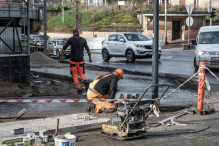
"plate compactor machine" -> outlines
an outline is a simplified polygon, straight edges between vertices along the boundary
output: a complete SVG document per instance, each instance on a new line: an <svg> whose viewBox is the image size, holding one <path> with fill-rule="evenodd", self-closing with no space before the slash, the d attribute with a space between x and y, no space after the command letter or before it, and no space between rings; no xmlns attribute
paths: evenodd
<svg viewBox="0 0 219 146"><path fill-rule="evenodd" d="M163 85L152 85L146 88L146 89L140 98L136 101L119 101L115 102L115 103L117 107L117 115L110 119L107 123L102 125L102 129L101 133L102 135L114 138L121 140L126 140L135 138L144 137L144 133L146 133L146 120L152 111L154 111L154 113L158 118L160 112L158 108L158 105L160 100L168 89L170 85L166 84L161 84ZM150 87L156 87L160 86L166 86L166 88L162 94L158 99L148 99L142 100L143 97ZM145 113L148 112L147 114Z"/></svg>

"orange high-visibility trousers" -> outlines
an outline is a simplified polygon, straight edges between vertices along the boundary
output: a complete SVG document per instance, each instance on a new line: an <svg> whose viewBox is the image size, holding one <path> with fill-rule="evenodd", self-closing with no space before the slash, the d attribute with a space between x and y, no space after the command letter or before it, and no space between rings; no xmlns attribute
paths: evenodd
<svg viewBox="0 0 219 146"><path fill-rule="evenodd" d="M107 110L107 111L112 108L112 109L116 109L116 107L114 103L106 102L91 102L94 103L96 105L95 112L98 113L102 112L102 107L106 108ZM88 89L87 96L88 99L103 99L108 98L108 95L102 95L106 98L101 97L103 96L99 94L100 93L96 94Z"/></svg>
<svg viewBox="0 0 219 146"><path fill-rule="evenodd" d="M73 78L74 83L75 85L75 89L76 87L77 91L82 89L81 85L78 79L78 76L81 78L82 82L86 80L87 80L85 73L84 66L84 61L82 62L76 62L70 61L70 72Z"/></svg>

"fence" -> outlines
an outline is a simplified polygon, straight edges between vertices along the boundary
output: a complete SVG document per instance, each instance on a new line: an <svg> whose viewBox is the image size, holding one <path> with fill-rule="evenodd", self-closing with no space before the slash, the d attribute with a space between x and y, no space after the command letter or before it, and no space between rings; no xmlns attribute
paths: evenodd
<svg viewBox="0 0 219 146"><path fill-rule="evenodd" d="M4 24L5 22L5 27L0 27L0 54L7 54L16 53L20 53L24 52L22 50L20 38L21 34L21 28L17 28L16 25L15 19L11 18L0 18L1 21L2 19Z"/></svg>

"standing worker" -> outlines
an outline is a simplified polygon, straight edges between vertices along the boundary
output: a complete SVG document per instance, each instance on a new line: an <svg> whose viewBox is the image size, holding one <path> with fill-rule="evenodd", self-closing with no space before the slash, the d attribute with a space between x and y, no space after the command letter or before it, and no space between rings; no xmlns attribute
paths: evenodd
<svg viewBox="0 0 219 146"><path fill-rule="evenodd" d="M89 62L92 63L90 50L85 39L79 36L79 32L78 29L74 29L73 32L73 37L69 38L64 46L62 50L61 55L59 60L62 61L63 59L63 55L66 49L69 45L71 45L70 62L70 72L73 78L74 83L77 90L77 95L82 95L82 88L80 83L78 79L78 75L80 77L82 81L85 85L86 92L89 86L89 83L87 79L85 74L84 63L84 47L87 51L87 53L89 57Z"/></svg>
<svg viewBox="0 0 219 146"><path fill-rule="evenodd" d="M106 99L106 98L110 99L114 99L115 96L117 91L117 85L119 80L122 79L123 79L123 70L121 69L117 69L112 73L104 75L101 75L94 80L90 85L88 89L87 96L88 99ZM106 102L89 102L87 107L86 110L88 112L92 111L94 108L96 113L105 112L112 112L116 111L116 107L114 103Z"/></svg>

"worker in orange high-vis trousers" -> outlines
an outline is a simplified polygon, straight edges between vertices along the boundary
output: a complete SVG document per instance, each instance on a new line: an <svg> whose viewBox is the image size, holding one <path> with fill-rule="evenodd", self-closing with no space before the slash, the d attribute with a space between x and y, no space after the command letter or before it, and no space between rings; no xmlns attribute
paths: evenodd
<svg viewBox="0 0 219 146"><path fill-rule="evenodd" d="M79 34L78 29L74 29L76 30L73 30L73 37L69 38L65 44L62 50L59 61L63 60L63 55L66 49L69 45L71 45L70 62L70 71L71 75L72 75L76 90L77 90L77 95L82 95L82 88L80 83L78 79L78 75L80 77L82 81L85 85L86 92L89 86L89 83L86 77L84 65L84 48L85 48L88 54L90 63L92 63L90 50L85 39L79 36Z"/></svg>
<svg viewBox="0 0 219 146"><path fill-rule="evenodd" d="M123 79L123 70L121 69L117 69L112 73L104 75L101 75L94 80L90 85L88 89L87 96L88 99L114 99L115 96L117 91L117 85L119 80L122 79ZM89 102L87 107L85 111L89 112L95 109L96 114L97 113L104 112L112 112L116 111L116 107L114 103L108 102Z"/></svg>

